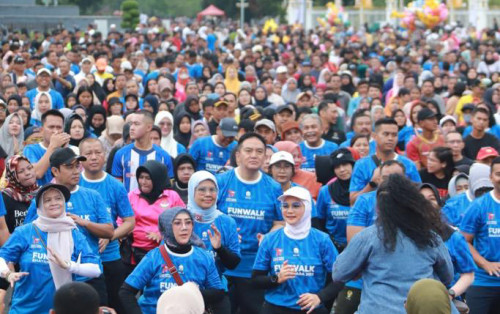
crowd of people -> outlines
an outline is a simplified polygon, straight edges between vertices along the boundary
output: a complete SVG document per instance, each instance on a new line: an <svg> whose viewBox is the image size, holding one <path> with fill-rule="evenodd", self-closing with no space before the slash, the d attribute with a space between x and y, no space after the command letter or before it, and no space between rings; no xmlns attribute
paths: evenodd
<svg viewBox="0 0 500 314"><path fill-rule="evenodd" d="M178 19L167 29L153 21L132 31L119 31L112 26L105 37L90 24L87 30L40 32L12 31L1 41L0 96L0 298L11 313L97 313L99 306L102 313L322 313L449 313L500 314L500 57L498 28L479 30L454 24L433 30L409 32L390 26L305 31L298 25L283 25L268 33L255 26L238 29L232 21L202 22Z"/></svg>

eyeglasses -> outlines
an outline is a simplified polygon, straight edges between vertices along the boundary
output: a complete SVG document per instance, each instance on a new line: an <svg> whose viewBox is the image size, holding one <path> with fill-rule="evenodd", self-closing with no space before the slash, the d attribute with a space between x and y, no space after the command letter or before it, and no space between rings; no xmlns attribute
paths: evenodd
<svg viewBox="0 0 500 314"><path fill-rule="evenodd" d="M297 210L301 208L304 205L300 202L294 202L290 204L285 202L284 201L281 205L282 209L287 210L291 207L293 210Z"/></svg>
<svg viewBox="0 0 500 314"><path fill-rule="evenodd" d="M217 191L217 189L213 187L209 188L205 187L200 187L202 188L198 188L195 190L203 194L207 194L207 193L211 194L215 194Z"/></svg>

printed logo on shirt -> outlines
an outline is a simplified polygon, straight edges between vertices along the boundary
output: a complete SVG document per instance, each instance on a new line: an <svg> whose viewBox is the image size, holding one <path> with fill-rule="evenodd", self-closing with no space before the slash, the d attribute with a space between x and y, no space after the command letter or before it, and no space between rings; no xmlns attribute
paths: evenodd
<svg viewBox="0 0 500 314"><path fill-rule="evenodd" d="M48 257L46 253L33 252L32 255L32 261L33 263L37 263L48 264Z"/></svg>
<svg viewBox="0 0 500 314"><path fill-rule="evenodd" d="M493 213L488 213L488 219L487 224L490 225L496 225L497 223L497 221L495 219L495 214Z"/></svg>
<svg viewBox="0 0 500 314"><path fill-rule="evenodd" d="M73 205L72 202L67 202L67 208L68 210L73 209Z"/></svg>
<svg viewBox="0 0 500 314"><path fill-rule="evenodd" d="M250 191L246 191L245 198L247 199L251 199L251 192Z"/></svg>
<svg viewBox="0 0 500 314"><path fill-rule="evenodd" d="M184 268L182 264L177 268L179 274L183 274L184 272Z"/></svg>
<svg viewBox="0 0 500 314"><path fill-rule="evenodd" d="M315 266L313 265L293 265L289 264L288 266L292 266L296 272L296 276L308 276L306 277L314 276L315 272ZM278 265L274 265L274 269L275 273L279 273L282 267L282 264L276 264Z"/></svg>
<svg viewBox="0 0 500 314"><path fill-rule="evenodd" d="M228 190L228 194L230 197L234 197L235 195L235 191L231 190Z"/></svg>
<svg viewBox="0 0 500 314"><path fill-rule="evenodd" d="M206 240L208 237L207 232L203 231L205 232L202 232L202 240Z"/></svg>
<svg viewBox="0 0 500 314"><path fill-rule="evenodd" d="M166 201L160 203L160 207L166 209L169 207L169 203Z"/></svg>
<svg viewBox="0 0 500 314"><path fill-rule="evenodd" d="M207 153L207 157L210 158L213 156L213 153L209 151Z"/></svg>
<svg viewBox="0 0 500 314"><path fill-rule="evenodd" d="M333 219L347 219L349 214L349 210L340 210L343 208L337 204L331 203L330 204L330 213Z"/></svg>
<svg viewBox="0 0 500 314"><path fill-rule="evenodd" d="M210 172L217 172L221 167L222 169L222 166L217 164L207 163L206 162L205 169L206 170Z"/></svg>
<svg viewBox="0 0 500 314"><path fill-rule="evenodd" d="M41 249L42 247L40 240L40 238L35 237L33 238L33 242L30 246L31 249Z"/></svg>
<svg viewBox="0 0 500 314"><path fill-rule="evenodd" d="M264 220L265 216L265 210L259 210L240 208L232 207L228 207L228 215L234 217L245 219L262 220Z"/></svg>
<svg viewBox="0 0 500 314"><path fill-rule="evenodd" d="M500 228L489 227L488 230L488 236L491 237L500 237Z"/></svg>
<svg viewBox="0 0 500 314"><path fill-rule="evenodd" d="M162 293L172 288L177 286L178 285L174 282L161 282L160 285L160 290Z"/></svg>
<svg viewBox="0 0 500 314"><path fill-rule="evenodd" d="M279 248L276 248L275 251L275 257L273 258L273 262L280 262L284 261L284 256L282 256L283 254L283 249Z"/></svg>
<svg viewBox="0 0 500 314"><path fill-rule="evenodd" d="M224 156L223 152L221 152L223 151L219 152L219 158L221 158L221 160Z"/></svg>
<svg viewBox="0 0 500 314"><path fill-rule="evenodd" d="M166 264L162 266L162 270L160 276L158 277L163 278L170 278L172 277L168 269L168 267Z"/></svg>
<svg viewBox="0 0 500 314"><path fill-rule="evenodd" d="M106 207L106 209L107 213L111 215L111 207Z"/></svg>
<svg viewBox="0 0 500 314"><path fill-rule="evenodd" d="M293 251L293 256L298 257L299 255L299 249L298 248L294 248Z"/></svg>

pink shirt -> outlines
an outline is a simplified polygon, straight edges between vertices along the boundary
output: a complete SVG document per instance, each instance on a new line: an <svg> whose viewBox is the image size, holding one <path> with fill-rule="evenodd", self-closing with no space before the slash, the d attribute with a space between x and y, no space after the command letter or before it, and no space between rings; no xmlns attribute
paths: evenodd
<svg viewBox="0 0 500 314"><path fill-rule="evenodd" d="M132 246L143 249L149 250L158 246L157 242L150 240L146 237L148 233L153 232L159 234L158 221L159 215L166 210L177 206L184 207L186 206L178 194L178 193L172 190L164 190L163 194L153 204L149 204L145 199L140 197L140 189L136 189L128 193L129 200L135 215L136 224L133 231L133 241Z"/></svg>

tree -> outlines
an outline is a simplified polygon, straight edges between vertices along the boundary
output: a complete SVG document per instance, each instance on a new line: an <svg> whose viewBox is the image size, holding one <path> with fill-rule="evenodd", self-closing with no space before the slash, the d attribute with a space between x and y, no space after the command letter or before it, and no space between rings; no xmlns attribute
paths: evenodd
<svg viewBox="0 0 500 314"><path fill-rule="evenodd" d="M126 29L134 29L139 22L139 5L137 1L135 0L127 0L122 3L121 8L121 9L123 13L121 26Z"/></svg>

